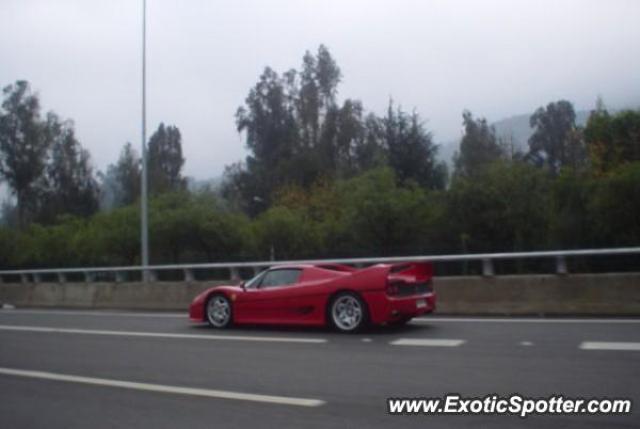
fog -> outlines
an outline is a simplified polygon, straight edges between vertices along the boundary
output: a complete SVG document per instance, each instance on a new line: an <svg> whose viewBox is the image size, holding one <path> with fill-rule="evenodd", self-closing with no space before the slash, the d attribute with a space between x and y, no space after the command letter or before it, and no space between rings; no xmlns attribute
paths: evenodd
<svg viewBox="0 0 640 429"><path fill-rule="evenodd" d="M640 1L417 1L327 0L323 1L273 0L196 1L148 0L148 134L162 121L177 125L182 132L186 174L201 179L220 175L225 165L245 157L245 147L235 128L234 113L267 64L280 72L300 65L305 50L316 50L320 43L327 45L344 73L339 96L360 99L368 110L382 114L390 98L407 110L415 109L428 121L427 125L439 143L459 138L462 109L467 109L492 121L516 114L527 113L550 101L565 98L574 102L577 110L591 108L599 94L611 106L638 106L640 98ZM98 1L76 0L3 0L0 4L0 84L7 85L18 79L28 79L41 96L43 108L74 120L81 143L91 151L95 166L100 170L116 160L123 143L130 141L140 147L141 53L141 1L123 0Z"/></svg>

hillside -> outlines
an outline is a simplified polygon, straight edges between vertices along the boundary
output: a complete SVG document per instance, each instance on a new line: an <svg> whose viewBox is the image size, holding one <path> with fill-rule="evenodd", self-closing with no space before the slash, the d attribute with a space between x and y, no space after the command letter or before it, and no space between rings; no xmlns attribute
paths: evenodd
<svg viewBox="0 0 640 429"><path fill-rule="evenodd" d="M528 150L528 140L534 131L529 125L530 114L522 114L503 119L492 123L496 130L498 137L506 141L513 141L515 149L522 151ZM585 110L580 111L576 111L576 124L579 126L584 126L589 116L590 112Z"/></svg>
<svg viewBox="0 0 640 429"><path fill-rule="evenodd" d="M495 127L498 137L508 142L513 142L514 150L525 152L528 150L528 140L534 131L529 125L529 119L532 114L521 114L505 118L492 123L491 125ZM440 144L440 148L439 155L440 159L445 160L450 167L452 167L452 158L458 147L460 141L449 141ZM590 112L585 110L580 111L576 111L576 123L580 126L584 126L588 118Z"/></svg>

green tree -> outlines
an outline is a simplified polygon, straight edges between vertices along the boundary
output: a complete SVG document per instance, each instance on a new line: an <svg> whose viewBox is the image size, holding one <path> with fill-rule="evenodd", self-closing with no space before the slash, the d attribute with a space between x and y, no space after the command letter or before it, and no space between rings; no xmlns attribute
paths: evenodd
<svg viewBox="0 0 640 429"><path fill-rule="evenodd" d="M611 115L600 101L596 110L592 111L585 127L584 134L593 168L596 174L603 175L625 163L630 162L640 161L640 111L626 110Z"/></svg>
<svg viewBox="0 0 640 429"><path fill-rule="evenodd" d="M606 176L599 179L595 184L592 196L589 201L589 209L595 244L599 246L636 246L640 241L640 186L640 161L621 165Z"/></svg>
<svg viewBox="0 0 640 429"><path fill-rule="evenodd" d="M388 161L390 166L395 172L397 179L402 183L415 182L427 189L443 189L446 183L446 168L435 159L439 148L433 141L431 133L427 131L422 120L416 112L408 115L400 108L394 110L392 101L388 107L387 115L382 121L384 129L384 138L388 154Z"/></svg>
<svg viewBox="0 0 640 429"><path fill-rule="evenodd" d="M504 157L505 153L496 135L495 127L489 126L485 118L478 119L474 119L472 113L468 111L463 111L463 117L464 135L460 142L460 151L454 155L455 175L465 177L474 177L481 173L489 164Z"/></svg>
<svg viewBox="0 0 640 429"><path fill-rule="evenodd" d="M0 224L5 227L12 228L19 228L19 222L17 214L17 210L16 206L12 202L8 200L4 200L0 206Z"/></svg>
<svg viewBox="0 0 640 429"><path fill-rule="evenodd" d="M320 126L320 118L321 104L320 91L316 77L317 73L316 59L308 50L303 57L302 71L299 73L300 78L299 89L295 88L289 93L295 94L296 111L299 123L301 142L302 147L309 149L315 145L318 139ZM291 72L290 76L295 79L295 72Z"/></svg>
<svg viewBox="0 0 640 429"><path fill-rule="evenodd" d="M245 133L245 141L250 153L244 165L227 174L226 186L242 192L242 199L252 215L267 207L270 202L272 191L290 181L291 173L297 171L291 169L293 155L297 152L298 138L298 129L295 116L294 95L289 92L290 85L274 71L267 67L255 87L251 89L243 107L239 108L236 114L237 131Z"/></svg>
<svg viewBox="0 0 640 429"><path fill-rule="evenodd" d="M102 194L106 201L105 205L109 208L116 207L127 206L136 202L140 195L141 181L141 161L139 156L129 141L121 150L117 163L109 165L106 174L102 175Z"/></svg>
<svg viewBox="0 0 640 429"><path fill-rule="evenodd" d="M186 186L186 182L181 173L185 161L182 154L182 148L181 135L179 129L174 126L165 126L162 122L150 138L148 146L148 171L149 189L152 194L159 194L165 192L184 190Z"/></svg>
<svg viewBox="0 0 640 429"><path fill-rule="evenodd" d="M297 126L301 133L302 141L301 149L306 152L296 156L295 162L306 166L303 170L308 178L300 177L294 182L309 185L319 176L329 177L350 176L353 172L352 155L354 143L362 138L362 122L363 108L361 102L348 99L340 107L336 100L339 84L342 76L341 71L329 51L324 45L320 45L315 57L308 52L304 55L302 71L300 75L300 90L293 94L299 107L296 111Z"/></svg>
<svg viewBox="0 0 640 429"><path fill-rule="evenodd" d="M382 119L370 112L364 119L362 126L363 135L361 139L355 139L353 147L353 162L356 173L361 173L371 169L388 165L388 155L384 138L384 125Z"/></svg>
<svg viewBox="0 0 640 429"><path fill-rule="evenodd" d="M365 253L381 255L405 254L417 248L430 247L428 227L434 214L433 207L428 204L425 190L415 185L398 186L394 171L387 167L369 171L338 186L344 213L345 229L353 233L353 246Z"/></svg>
<svg viewBox="0 0 640 429"><path fill-rule="evenodd" d="M586 172L579 172L569 169L563 171L552 183L550 198L550 224L549 239L554 248L593 247L593 228L592 221L589 211L589 206L593 193L594 182Z"/></svg>
<svg viewBox="0 0 640 429"><path fill-rule="evenodd" d="M324 122L331 109L336 110L336 102L337 88L342 76L341 70L325 45L320 45L315 56L308 51L304 54L302 68L299 74L293 70L288 72L289 80L293 84L288 92L293 98L296 109L296 114L303 147L308 148L314 147L318 143ZM295 83L295 75L299 75L299 84Z"/></svg>
<svg viewBox="0 0 640 429"><path fill-rule="evenodd" d="M204 196L198 196L191 209L193 216L197 219L195 223L196 227L190 242L194 249L202 253L206 261L215 261L244 259L253 256L254 246L251 235L249 219L240 213L236 213L225 210L214 200L210 197Z"/></svg>
<svg viewBox="0 0 640 429"><path fill-rule="evenodd" d="M37 267L59 267L78 266L85 261L80 253L80 247L78 241L84 233L86 225L85 220L72 216L61 216L57 224L44 226L36 223L31 224L21 232L15 257L17 265Z"/></svg>
<svg viewBox="0 0 640 429"><path fill-rule="evenodd" d="M550 181L546 174L531 166L518 162L497 161L474 179L456 178L453 182L447 196L447 217L449 225L448 234L451 239L458 241L460 248L467 252L494 251L520 251L541 248L547 245L549 214L549 193Z"/></svg>
<svg viewBox="0 0 640 429"><path fill-rule="evenodd" d="M236 123L239 131L245 134L246 145L250 152L244 164L232 166L227 172L225 183L225 195L240 190L243 204L253 216L268 207L274 194L280 187L295 184L308 188L321 177L347 177L354 174L357 162L354 158L354 147L364 139L363 108L360 102L348 99L340 106L336 100L341 74L340 69L327 48L321 45L315 56L307 51L303 58L301 71L290 70L282 75L267 67L236 114Z"/></svg>
<svg viewBox="0 0 640 429"><path fill-rule="evenodd" d="M318 248L317 240L312 225L308 220L303 211L280 206L273 206L258 217L254 225L259 255L263 258L271 256L277 259L295 259L312 255Z"/></svg>
<svg viewBox="0 0 640 429"><path fill-rule="evenodd" d="M193 236L192 230L197 227L197 220L190 211L190 196L186 193L166 193L152 198L150 206L150 247L153 251L152 257L154 261L163 263L170 262L179 262L189 247L189 238Z"/></svg>
<svg viewBox="0 0 640 429"><path fill-rule="evenodd" d="M17 236L16 231L5 226L0 226L0 269L6 269L15 266L16 253L17 247Z"/></svg>
<svg viewBox="0 0 640 429"><path fill-rule="evenodd" d="M235 209L253 216L267 208L269 203L259 196L267 193L264 184L260 183L258 178L255 174L251 174L243 162L237 162L226 166L223 175L223 181L221 189L221 196Z"/></svg>
<svg viewBox="0 0 640 429"><path fill-rule="evenodd" d="M341 71L326 46L320 44L317 54L317 59L316 74L320 96L323 105L327 108L335 104L335 100L338 85L342 77Z"/></svg>
<svg viewBox="0 0 640 429"><path fill-rule="evenodd" d="M45 222L52 222L58 216L62 214L69 214L84 217L88 217L97 211L99 190L90 161L89 152L83 148L76 138L72 121L62 121L53 113L48 113L46 124L46 136L49 148L49 160L46 166L38 219Z"/></svg>
<svg viewBox="0 0 640 429"><path fill-rule="evenodd" d="M332 177L349 177L355 174L357 170L357 160L355 156L355 147L362 147L361 143L365 136L363 122L363 107L360 102L348 99L340 107L333 105L328 108L324 119L321 138L316 147L317 157L320 161L320 170L322 175Z"/></svg>
<svg viewBox="0 0 640 429"><path fill-rule="evenodd" d="M575 122L576 116L573 106L569 101L562 100L550 103L545 107L539 107L530 118L530 126L535 129L529 140L530 154L544 157L544 162L551 174L557 174L563 166L580 164L584 159L584 151L581 147L583 143L577 131Z"/></svg>
<svg viewBox="0 0 640 429"><path fill-rule="evenodd" d="M93 246L91 250L93 259L102 265L132 265L139 262L140 248L140 211L136 204L112 210L108 212L100 212L92 217L87 233Z"/></svg>
<svg viewBox="0 0 640 429"><path fill-rule="evenodd" d="M28 81L18 81L14 84L7 86L3 90L4 99L0 113L0 175L8 184L17 199L17 208L19 223L23 227L27 224L29 214L33 212L38 199L36 184L43 174L46 164L48 145L43 124L40 115L40 108L38 96L32 93Z"/></svg>

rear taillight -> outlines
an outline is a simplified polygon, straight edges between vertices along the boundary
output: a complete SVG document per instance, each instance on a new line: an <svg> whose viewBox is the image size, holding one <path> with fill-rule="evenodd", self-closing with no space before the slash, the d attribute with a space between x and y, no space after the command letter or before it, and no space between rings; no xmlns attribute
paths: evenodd
<svg viewBox="0 0 640 429"><path fill-rule="evenodd" d="M433 292L434 288L432 279L430 279L426 282L425 287L426 285L426 292Z"/></svg>
<svg viewBox="0 0 640 429"><path fill-rule="evenodd" d="M386 294L391 296L398 295L400 291L399 289L399 285L397 283L393 282L389 282L387 285L387 289L386 292L388 293Z"/></svg>

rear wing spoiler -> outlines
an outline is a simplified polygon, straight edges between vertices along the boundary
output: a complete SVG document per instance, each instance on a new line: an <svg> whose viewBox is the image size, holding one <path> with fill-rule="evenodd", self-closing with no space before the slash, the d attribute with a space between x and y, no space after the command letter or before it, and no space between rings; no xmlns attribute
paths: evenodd
<svg viewBox="0 0 640 429"><path fill-rule="evenodd" d="M324 264L320 265L316 265L317 268L325 269L334 271L345 272L353 272L358 271L358 269L354 267L346 265L338 264Z"/></svg>
<svg viewBox="0 0 640 429"><path fill-rule="evenodd" d="M405 262L393 264L379 264L364 268L356 268L352 266L339 264L326 264L316 265L317 268L354 275L358 277L365 276L367 277L371 275L384 277L385 284L396 282L425 282L430 280L433 276L433 266L431 262Z"/></svg>
<svg viewBox="0 0 640 429"><path fill-rule="evenodd" d="M427 280L433 277L433 264L430 262L408 262L406 263L402 263L394 264L389 267L388 278L390 281L394 279L403 280L408 278L412 278L416 280Z"/></svg>

